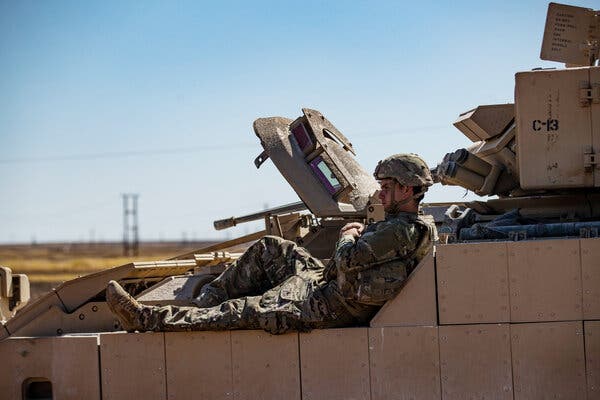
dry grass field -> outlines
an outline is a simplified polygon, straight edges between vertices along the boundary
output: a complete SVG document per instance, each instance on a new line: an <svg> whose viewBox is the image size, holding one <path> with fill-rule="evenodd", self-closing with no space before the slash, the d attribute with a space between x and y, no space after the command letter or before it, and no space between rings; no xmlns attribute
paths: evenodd
<svg viewBox="0 0 600 400"><path fill-rule="evenodd" d="M22 245L0 245L0 265L10 267L14 273L23 273L28 275L31 284L32 298L37 297L61 283L71 279L104 269L121 265L136 261L147 261L164 260L199 249L214 243L205 241L203 242L140 242L139 255L135 257L131 256L124 256L121 243L61 243Z"/></svg>

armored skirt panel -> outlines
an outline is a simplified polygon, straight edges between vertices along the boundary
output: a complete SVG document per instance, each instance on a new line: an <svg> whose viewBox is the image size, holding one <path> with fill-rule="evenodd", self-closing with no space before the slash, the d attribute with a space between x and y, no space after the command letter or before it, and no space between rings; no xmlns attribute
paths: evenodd
<svg viewBox="0 0 600 400"><path fill-rule="evenodd" d="M600 299L600 239L570 239L533 240L510 242L468 243L436 246L436 275L442 394L444 398L475 398L540 399L546 398L593 399L600 398L597 376L600 371L597 365L599 340L597 333Z"/></svg>
<svg viewBox="0 0 600 400"><path fill-rule="evenodd" d="M90 393L101 393L102 399L130 399L135 397L181 399L195 396L216 399L302 399L463 399L467 398L528 399L560 398L569 399L600 399L600 318L597 312L600 308L600 239L563 239L440 245L415 268L398 296L386 304L374 318L370 327L327 329L272 335L260 330L209 332L109 333L92 337L10 338L0 344L0 356L7 361L0 369L0 388L6 399L21 399L22 388L37 387L42 380L49 382L57 398L74 399ZM295 299L285 299L284 289L268 297L252 297L240 309L272 307L284 310L298 304ZM428 319L406 307L414 298L434 307ZM329 285L317 286L317 292L331 306ZM311 287L313 281L295 277L289 284ZM253 316L247 326L262 328L257 317ZM75 344L85 347L77 348L78 355L68 350ZM298 308L289 312L292 317L305 310ZM75 376L69 364L78 366Z"/></svg>

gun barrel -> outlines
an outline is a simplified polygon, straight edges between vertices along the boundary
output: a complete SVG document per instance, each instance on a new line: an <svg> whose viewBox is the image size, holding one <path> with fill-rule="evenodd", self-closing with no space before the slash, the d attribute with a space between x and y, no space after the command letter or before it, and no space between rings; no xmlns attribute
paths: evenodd
<svg viewBox="0 0 600 400"><path fill-rule="evenodd" d="M241 223L262 219L267 215L280 214L306 210L307 206L301 201L299 202L291 203L285 205L267 209L259 212L238 217L232 217L214 221L213 223L215 230L221 230L235 226Z"/></svg>

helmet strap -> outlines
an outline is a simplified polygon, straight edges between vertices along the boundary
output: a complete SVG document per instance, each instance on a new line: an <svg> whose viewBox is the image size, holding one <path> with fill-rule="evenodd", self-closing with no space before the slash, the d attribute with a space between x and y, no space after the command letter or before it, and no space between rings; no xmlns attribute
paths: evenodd
<svg viewBox="0 0 600 400"><path fill-rule="evenodd" d="M404 199L405 200L397 201L395 199L395 189L396 185L400 185L400 184L395 178L394 180L394 184L393 189L391 195L391 209L389 213L391 214L395 214L399 212L398 208L408 203L413 200L417 199L419 197L423 194L423 190L411 196Z"/></svg>

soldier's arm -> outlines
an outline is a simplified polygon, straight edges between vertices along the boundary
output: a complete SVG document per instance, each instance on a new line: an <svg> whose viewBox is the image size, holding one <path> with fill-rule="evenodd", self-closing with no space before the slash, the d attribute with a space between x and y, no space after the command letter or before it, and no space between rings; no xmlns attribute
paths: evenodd
<svg viewBox="0 0 600 400"><path fill-rule="evenodd" d="M410 224L406 225L389 222L380 222L375 230L367 230L362 236L356 237L349 235L343 235L336 244L336 250L334 256L336 264L341 271L346 272L364 270L409 253L414 249L418 240L418 232L414 225Z"/></svg>

